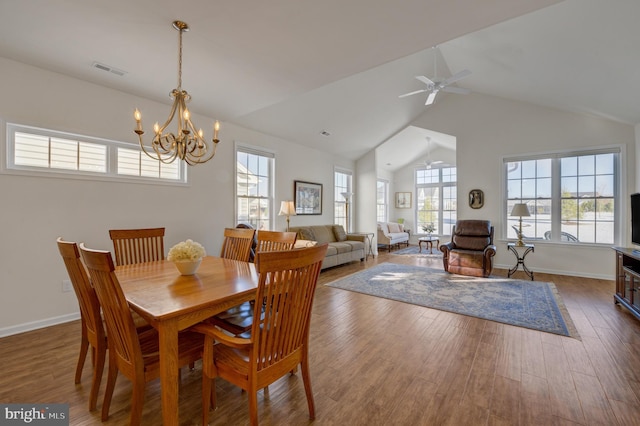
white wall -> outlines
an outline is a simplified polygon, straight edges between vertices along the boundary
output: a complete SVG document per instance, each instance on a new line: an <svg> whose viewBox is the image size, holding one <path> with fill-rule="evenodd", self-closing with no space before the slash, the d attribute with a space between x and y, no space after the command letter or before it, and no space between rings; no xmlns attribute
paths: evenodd
<svg viewBox="0 0 640 426"><path fill-rule="evenodd" d="M495 261L496 266L513 266L515 259L506 249L506 242L502 235L502 224L504 220L502 169L503 156L538 153L598 146L622 145L624 150L622 172L628 185L621 188L621 208L626 219L628 207L627 199L636 181L635 168L636 140L634 126L626 125L603 119L580 115L479 94L472 94L465 96L444 96L411 124L457 136L458 219L490 219L495 227L498 252ZM581 246L536 242L535 252L527 257L527 266L534 270L573 275L600 277L613 279L615 264L613 251L608 247ZM485 196L485 206L476 210L469 208L467 201L468 192L475 188L483 189ZM394 177L396 191L413 189L413 173L402 171ZM627 221L623 219L621 234L624 238L621 245L629 245Z"/></svg>
<svg viewBox="0 0 640 426"><path fill-rule="evenodd" d="M325 153L223 122L217 155L209 163L189 168L190 186L183 187L17 176L0 173L0 336L79 317L74 292L62 293L62 280L68 278L55 243L56 237L85 242L89 247L109 250L113 248L107 232L110 228L166 227L165 249L187 237L201 242L210 254L219 253L224 227L234 226L234 144L239 143L265 148L276 153L276 213L281 201L293 199L293 183L295 179L322 183L324 187L323 214L319 216L292 216L291 225L333 223L333 169L335 165L353 169L354 163L333 157ZM138 107L150 122L164 119L170 111L168 106L36 68L0 58L0 113L2 142L6 136L6 122L15 123L135 143L133 108ZM194 122L205 128L214 120L194 114ZM275 229L286 229L285 217L276 217Z"/></svg>
<svg viewBox="0 0 640 426"><path fill-rule="evenodd" d="M353 231L358 232L365 232L374 234L371 240L372 248L372 253L377 254L377 241L376 237L377 229L377 214L376 210L377 200L377 186L375 150L374 149L357 161L355 196L356 211L355 222Z"/></svg>

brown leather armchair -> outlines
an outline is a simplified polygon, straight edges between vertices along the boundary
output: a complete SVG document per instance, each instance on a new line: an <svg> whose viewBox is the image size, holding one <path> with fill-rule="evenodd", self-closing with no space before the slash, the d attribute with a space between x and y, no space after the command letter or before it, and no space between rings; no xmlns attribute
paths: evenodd
<svg viewBox="0 0 640 426"><path fill-rule="evenodd" d="M487 277L491 274L493 266L493 258L496 252L496 247L493 243L494 229L490 221L484 220L458 220L453 228L451 242L441 245L440 249L443 253L443 257L444 269L450 273L482 277Z"/></svg>

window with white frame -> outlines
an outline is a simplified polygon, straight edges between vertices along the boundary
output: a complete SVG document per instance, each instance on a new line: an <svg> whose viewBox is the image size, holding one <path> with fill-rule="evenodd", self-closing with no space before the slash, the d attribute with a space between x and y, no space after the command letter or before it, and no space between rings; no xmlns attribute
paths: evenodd
<svg viewBox="0 0 640 426"><path fill-rule="evenodd" d="M6 172L28 174L75 175L79 178L114 179L137 179L149 182L186 183L185 165L179 161L168 164L150 158L135 145L86 136L7 123L7 151Z"/></svg>
<svg viewBox="0 0 640 426"><path fill-rule="evenodd" d="M236 214L236 222L250 224L256 229L271 230L274 214L273 208L274 204L273 195L274 157L272 153L255 150L244 147L238 147L236 151L236 197L237 201Z"/></svg>
<svg viewBox="0 0 640 426"><path fill-rule="evenodd" d="M350 230L349 224L352 222L352 198L349 202L349 210L347 213L347 199L341 194L346 193L352 193L352 176L351 172L343 170L336 170L334 173L334 223L343 226L346 231Z"/></svg>
<svg viewBox="0 0 640 426"><path fill-rule="evenodd" d="M451 235L452 228L455 224L457 216L457 167L434 167L430 168L416 169L415 173L417 198L416 203L416 222L417 226L416 233L429 233L423 227L429 227L433 229L432 233L438 235Z"/></svg>
<svg viewBox="0 0 640 426"><path fill-rule="evenodd" d="M505 235L509 238L517 238L520 217L510 216L515 203L523 203L527 205L530 216L522 216L522 233L525 240L545 240L568 243L615 244L618 218L619 193L618 189L620 162L619 148L562 153L524 158L505 158L504 163L504 170L507 193L506 200L507 217Z"/></svg>
<svg viewBox="0 0 640 426"><path fill-rule="evenodd" d="M388 222L388 188L389 184L388 181L379 179L377 182L377 222Z"/></svg>

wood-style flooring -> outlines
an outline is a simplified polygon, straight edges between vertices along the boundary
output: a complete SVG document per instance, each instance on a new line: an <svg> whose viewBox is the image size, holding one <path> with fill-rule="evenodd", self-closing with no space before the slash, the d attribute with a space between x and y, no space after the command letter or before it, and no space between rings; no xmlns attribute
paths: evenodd
<svg viewBox="0 0 640 426"><path fill-rule="evenodd" d="M408 257L384 253L374 259L329 269L321 273L314 307L311 329L311 373L316 405L316 420L309 422L304 390L299 373L281 379L259 395L259 417L262 425L519 425L640 425L640 323L629 312L613 303L614 282L536 273L536 280L555 282L580 335L580 340L326 287L326 283L381 262L389 261L441 268L441 259ZM70 403L71 425L100 425L100 411L106 378L102 382L97 411L88 412L88 397L91 381L91 361L87 360L81 385L73 384L80 337L80 323L77 321L0 339L0 403ZM211 413L212 425L240 425L248 423L247 395L228 383L217 380L218 409ZM199 362L195 370L182 370L180 396L180 418L183 425L200 425L200 398L201 372ZM110 418L104 425L128 424L131 385L120 375L113 399ZM156 381L147 384L143 424L158 426L161 422L160 384ZM493 275L506 275L500 270Z"/></svg>

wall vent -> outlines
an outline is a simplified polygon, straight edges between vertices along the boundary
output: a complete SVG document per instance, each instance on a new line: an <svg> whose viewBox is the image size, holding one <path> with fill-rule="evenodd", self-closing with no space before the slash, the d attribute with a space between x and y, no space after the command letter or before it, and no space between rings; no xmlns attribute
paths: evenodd
<svg viewBox="0 0 640 426"><path fill-rule="evenodd" d="M91 67L93 67L100 70L112 73L119 76L123 76L127 73L126 72L98 62L94 62Z"/></svg>

